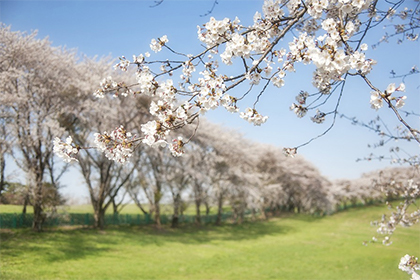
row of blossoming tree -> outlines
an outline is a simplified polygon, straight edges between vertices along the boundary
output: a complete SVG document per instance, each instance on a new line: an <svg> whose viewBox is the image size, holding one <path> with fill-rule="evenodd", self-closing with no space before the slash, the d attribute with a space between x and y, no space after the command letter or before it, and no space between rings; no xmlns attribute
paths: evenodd
<svg viewBox="0 0 420 280"><path fill-rule="evenodd" d="M196 209L196 221L200 223L200 210L203 205L208 209L213 205L218 205L218 223L220 223L223 206L228 202L240 220L246 209L260 211L268 207L310 212L319 211L329 211L325 193L329 182L321 176L317 170L301 158L291 159L283 158L278 148L251 142L245 139L238 133L201 120L202 125L207 129L197 131L196 127L184 127L180 132L185 137L195 134L186 148L190 151L183 157L174 157L163 148L140 146L135 149L129 161L122 164L109 160L108 156L95 147L95 130L103 131L110 127L118 127L115 133L128 135L124 127L133 126L135 133L132 137L141 132L134 129L150 119L149 108L154 102L154 98L139 96L133 101L126 98L119 99L109 95L97 100L92 94L100 77L111 71L111 64L105 60L99 61L86 59L79 61L74 52L51 46L47 39L36 39L36 33L28 34L10 31L10 27L1 26L2 55L1 76L2 81L1 116L3 133L1 144L3 158L8 153L27 177L25 184L21 185L23 199L34 207L34 229L40 230L49 206L46 202L46 186L57 190L60 186L62 175L70 166L54 160L52 142L61 142L54 135L66 133L72 135L67 138L67 146L75 140L80 146L88 147L84 153L80 153L73 165L77 167L84 179L95 214L96 227L103 228L105 212L112 204L116 212L124 194L128 194L144 212L151 211L158 226L160 222L160 205L163 198L173 202L174 226L186 202L193 202ZM143 207L144 202L145 198L148 207ZM5 171L2 167L2 178Z"/></svg>
<svg viewBox="0 0 420 280"><path fill-rule="evenodd" d="M381 200L383 196L371 186L371 178L364 178L362 182L346 181L330 182L321 176L316 169L300 157L292 159L283 157L279 148L246 140L239 133L201 120L204 128L195 132L196 127L185 127L181 132L184 137L196 133L186 148L189 152L179 158L171 156L169 151L146 146L137 147L130 160L123 165L111 161L97 149L89 149L79 155L76 164L84 178L95 214L96 226L103 228L105 211L113 204L116 213L124 195L129 195L142 211L152 213L156 223L160 224L160 206L162 199L170 200L173 207L173 225L175 226L186 203L193 203L196 210L196 221L200 224L200 210L203 205L208 209L216 204L218 216L216 223L220 223L223 206L227 203L231 206L240 221L246 210L258 211L265 216L265 209L276 211L320 212L327 213L334 211L339 207L357 203ZM46 184L59 188L60 176L68 167L54 164L50 144L55 133L65 132L74 136L68 138L68 143L74 141L86 147L95 145L92 130L104 130L108 127L119 126L122 122L125 126L140 127L142 123L150 119L149 108L154 101L149 97L138 96L134 102L126 98L119 99L109 95L97 101L91 93L96 84L94 80L109 71L109 64L103 61L97 62L86 59L82 62L77 62L72 52L50 47L48 41L34 39L35 34L25 35L5 27L2 31L5 49L9 55L6 60L10 64L1 72L5 83L2 107L4 136L1 147L9 147L4 152L9 152L29 178L23 198L30 197L35 210L34 228L40 229L47 206L45 200ZM60 87L56 87L59 77L41 72L46 68L58 69L66 57L68 61L65 68L74 70L61 76L67 83L61 80ZM60 105L60 109L51 110L39 105L48 105L52 90L57 93L55 102ZM58 57L51 61L37 61L37 57L54 56ZM72 77L78 71L86 75ZM128 133L120 126L119 133ZM30 66L32 73L25 73Z"/></svg>

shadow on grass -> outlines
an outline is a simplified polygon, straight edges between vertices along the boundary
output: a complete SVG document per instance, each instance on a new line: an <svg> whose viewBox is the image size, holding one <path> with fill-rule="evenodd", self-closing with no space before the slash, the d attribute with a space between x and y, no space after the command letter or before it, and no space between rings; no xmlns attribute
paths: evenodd
<svg viewBox="0 0 420 280"><path fill-rule="evenodd" d="M126 238L135 240L132 241L143 246L152 245L164 246L168 242L174 242L186 244L204 244L216 241L237 241L257 239L265 236L286 235L296 230L293 227L281 225L281 223L269 221L256 221L254 222L247 222L240 224L224 224L220 226L210 225L204 225L200 226L192 225L182 225L178 228L173 229L168 226L164 226L159 230L153 226L133 227L122 227L120 226L115 228L109 227L106 232L117 231Z"/></svg>
<svg viewBox="0 0 420 280"><path fill-rule="evenodd" d="M227 241L240 242L244 240L251 240L269 236L286 235L300 230L299 228L283 225L282 218L266 221L245 222L241 224L225 224L217 226L211 224L198 227L194 225L182 225L178 228L174 229L168 225L159 230L152 225L146 226L109 226L103 231L90 228L47 228L43 233L35 233L28 229L12 230L0 230L1 246L0 251L3 259L11 259L30 254L43 261L55 262L79 259L102 254L117 249L119 244L126 246L163 246L173 242L185 244L208 244L216 241ZM286 219L298 219L305 222L309 222L321 219L303 215L291 215Z"/></svg>
<svg viewBox="0 0 420 280"><path fill-rule="evenodd" d="M64 260L77 259L92 255L97 255L109 250L109 246L118 242L108 238L101 238L101 233L97 231L82 229L60 230L49 230L39 233L27 230L21 230L9 231L1 230L0 235L1 245L0 252L3 260L14 258L18 258L22 256L33 255L44 261L53 262Z"/></svg>

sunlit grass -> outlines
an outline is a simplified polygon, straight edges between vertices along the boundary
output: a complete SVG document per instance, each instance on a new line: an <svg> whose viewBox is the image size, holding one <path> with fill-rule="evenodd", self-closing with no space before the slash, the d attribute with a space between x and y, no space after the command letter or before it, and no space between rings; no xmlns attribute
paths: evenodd
<svg viewBox="0 0 420 280"><path fill-rule="evenodd" d="M386 247L378 243L362 246L362 242L371 238L375 231L369 224L371 220L378 219L382 213L386 211L385 207L354 208L329 217L319 218L303 215L292 215L274 219L267 222L246 223L241 225L205 226L199 228L189 225L176 230L168 228L158 231L151 226L141 227L110 227L104 231L89 229L49 229L42 234L33 233L29 230L1 230L1 279L383 279L409 279L408 275L398 270L399 259L406 254L420 255L420 225L407 229L398 229L393 239L394 244Z"/></svg>
<svg viewBox="0 0 420 280"><path fill-rule="evenodd" d="M86 204L81 205L69 205L59 206L58 209L59 212L74 213L93 213L93 209L92 205ZM19 205L0 205L0 213L22 213L23 206ZM119 214L142 214L141 210L134 204L128 204L123 207ZM161 213L164 214L169 214L169 215L173 213L173 207L169 204L162 204L161 207ZM195 215L195 206L191 205L186 209L184 214L189 215ZM27 207L27 213L33 213L33 208L29 204ZM212 215L217 213L216 207L211 207L210 212ZM200 207L201 215L205 215L206 210L204 206ZM106 214L112 214L113 212L112 207L108 207ZM148 211L148 205L144 205L145 210ZM225 207L225 211L229 211L227 207Z"/></svg>
<svg viewBox="0 0 420 280"><path fill-rule="evenodd" d="M0 213L22 213L23 207L24 206L18 205L8 205L0 204ZM28 205L26 210L28 214L29 213L33 213L33 207L29 205Z"/></svg>

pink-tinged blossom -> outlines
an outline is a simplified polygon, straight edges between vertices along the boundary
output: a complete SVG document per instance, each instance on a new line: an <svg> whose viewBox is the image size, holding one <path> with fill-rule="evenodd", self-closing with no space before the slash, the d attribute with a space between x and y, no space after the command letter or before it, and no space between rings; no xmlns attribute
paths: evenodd
<svg viewBox="0 0 420 280"><path fill-rule="evenodd" d="M283 87L285 83L284 79L280 78L279 75L277 75L271 78L271 80L272 84L277 87L279 88Z"/></svg>
<svg viewBox="0 0 420 280"><path fill-rule="evenodd" d="M372 91L371 94L370 105L371 103L371 108L377 110L383 106L383 101L381 95L376 91Z"/></svg>
<svg viewBox="0 0 420 280"><path fill-rule="evenodd" d="M108 78L103 79L100 83L100 88L96 91L94 92L94 96L98 98L103 98L106 91L108 91L116 88L118 84L113 80L111 76L106 77Z"/></svg>
<svg viewBox="0 0 420 280"><path fill-rule="evenodd" d="M143 132L144 136L143 140L142 141L143 143L153 147L157 147L159 146L163 147L167 146L166 137L169 132L168 130L164 130L161 123L156 121L150 121L145 124L141 125L141 131Z"/></svg>
<svg viewBox="0 0 420 280"><path fill-rule="evenodd" d="M183 139L181 136L176 139L173 139L171 144L169 146L170 152L171 150L172 155L178 157L183 155L185 151L184 152L184 148L185 142L184 144Z"/></svg>
<svg viewBox="0 0 420 280"><path fill-rule="evenodd" d="M321 112L317 109L316 114L313 118L312 116L311 119L314 123L320 124L324 122L325 120L325 113Z"/></svg>
<svg viewBox="0 0 420 280"><path fill-rule="evenodd" d="M141 70L142 71L137 71L137 80L139 88L139 92L143 94L149 95L153 95L155 93L157 85L154 81L154 78L150 70L147 66L143 66Z"/></svg>
<svg viewBox="0 0 420 280"><path fill-rule="evenodd" d="M164 82L160 82L159 85L159 86L156 90L156 96L157 96L167 102L173 102L176 98L176 90L173 84L173 80L169 79Z"/></svg>
<svg viewBox="0 0 420 280"><path fill-rule="evenodd" d="M94 133L94 142L97 148L104 152L106 157L110 160L116 161L120 163L124 163L132 156L133 148L132 150L133 142L135 136L125 130L124 126L120 126L110 133L104 132L102 134L98 133Z"/></svg>
<svg viewBox="0 0 420 280"><path fill-rule="evenodd" d="M77 148L73 146L73 141L71 136L66 137L66 142L62 142L60 138L56 137L53 142L53 152L58 156L62 158L66 162L78 161L74 156L78 155L78 150Z"/></svg>
<svg viewBox="0 0 420 280"><path fill-rule="evenodd" d="M360 48L362 51L366 51L368 49L368 45L365 43L361 45Z"/></svg>
<svg viewBox="0 0 420 280"><path fill-rule="evenodd" d="M225 94L220 100L221 105L228 111L232 113L235 113L239 111L239 109L236 104L237 100L237 99L229 95Z"/></svg>
<svg viewBox="0 0 420 280"><path fill-rule="evenodd" d="M267 121L268 117L269 116L263 116L259 114L256 110L251 108L248 108L244 111L246 112L241 112L240 115L241 118L248 121L249 123L253 123L255 126L259 126Z"/></svg>
<svg viewBox="0 0 420 280"><path fill-rule="evenodd" d="M396 87L396 91L404 92L406 87L405 88L405 84L403 83L401 83L398 87L397 89Z"/></svg>
<svg viewBox="0 0 420 280"><path fill-rule="evenodd" d="M397 90L396 89L395 83L390 83L387 88L386 90L386 94L390 95Z"/></svg>
<svg viewBox="0 0 420 280"><path fill-rule="evenodd" d="M161 51L163 45L164 45L169 41L166 35L163 36L157 40L152 38L150 46L151 50L152 50L157 53Z"/></svg>
<svg viewBox="0 0 420 280"><path fill-rule="evenodd" d="M282 5L282 1L276 0L275 1L271 0L265 0L262 8L263 12L265 18L272 20L279 19L284 16L284 11L279 7Z"/></svg>
<svg viewBox="0 0 420 280"><path fill-rule="evenodd" d="M401 96L403 97L399 97L395 100L397 100L396 103L396 108L402 108L405 104L405 99L408 97L404 96Z"/></svg>
<svg viewBox="0 0 420 280"><path fill-rule="evenodd" d="M296 98L296 100L300 105L304 105L306 103L306 99L307 99L309 95L308 92L304 91L302 91L296 96L295 100Z"/></svg>
<svg viewBox="0 0 420 280"><path fill-rule="evenodd" d="M124 57L126 56L122 56L119 58L120 62L115 65L114 68L115 69L119 69L124 72L126 72L128 68L130 65L130 61L129 61Z"/></svg>
<svg viewBox="0 0 420 280"><path fill-rule="evenodd" d="M283 154L287 156L287 157L291 157L292 158L296 156L297 152L297 148L283 148Z"/></svg>
<svg viewBox="0 0 420 280"><path fill-rule="evenodd" d="M409 274L415 273L415 270L420 270L420 265L417 257L411 256L407 254L405 256L400 259L400 262L398 268L403 271L408 273Z"/></svg>
<svg viewBox="0 0 420 280"><path fill-rule="evenodd" d="M298 118L301 118L305 116L308 110L307 108L299 104L297 104L293 103L290 108L290 110L294 111L294 112Z"/></svg>

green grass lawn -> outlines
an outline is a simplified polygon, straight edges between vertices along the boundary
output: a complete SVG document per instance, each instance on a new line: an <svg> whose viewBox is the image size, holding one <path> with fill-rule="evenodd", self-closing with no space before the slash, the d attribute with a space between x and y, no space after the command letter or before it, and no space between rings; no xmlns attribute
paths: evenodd
<svg viewBox="0 0 420 280"><path fill-rule="evenodd" d="M394 244L387 247L377 243L363 246L362 241L371 239L376 230L368 224L373 220L379 219L381 214L387 211L385 207L372 206L368 208L356 208L327 217L319 218L303 215L292 215L273 219L267 222L251 222L240 225L206 226L199 228L188 226L175 230L168 228L158 231L151 226L137 227L109 227L104 231L76 228L49 229L41 234L34 233L29 230L1 230L0 269L0 279L382 279L410 279L409 275L397 269L400 258L407 253L420 256L420 226L398 229L393 238Z"/></svg>

